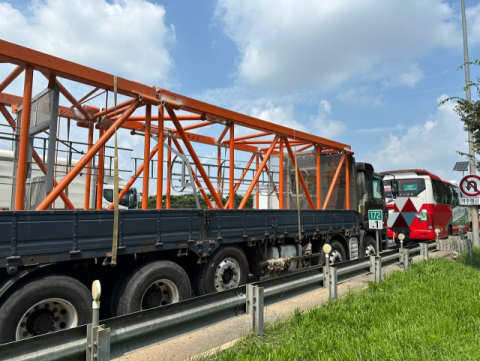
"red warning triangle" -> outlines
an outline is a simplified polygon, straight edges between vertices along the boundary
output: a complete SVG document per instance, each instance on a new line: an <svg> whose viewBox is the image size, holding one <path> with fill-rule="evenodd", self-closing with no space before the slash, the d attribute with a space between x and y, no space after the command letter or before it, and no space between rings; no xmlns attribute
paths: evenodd
<svg viewBox="0 0 480 361"><path fill-rule="evenodd" d="M409 228L408 224L406 222L404 219L401 214L400 214L397 218L395 222L392 227L393 228Z"/></svg>
<svg viewBox="0 0 480 361"><path fill-rule="evenodd" d="M417 212L416 208L412 202L410 198L409 198L405 204L401 212Z"/></svg>

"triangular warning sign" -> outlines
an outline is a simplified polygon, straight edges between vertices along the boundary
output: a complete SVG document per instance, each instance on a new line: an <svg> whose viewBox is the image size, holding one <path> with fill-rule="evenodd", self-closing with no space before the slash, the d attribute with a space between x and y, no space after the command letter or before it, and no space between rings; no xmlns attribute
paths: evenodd
<svg viewBox="0 0 480 361"><path fill-rule="evenodd" d="M416 208L412 202L410 198L409 197L405 204L402 210L401 209L402 214L404 212L412 213L413 212L417 212L417 210Z"/></svg>

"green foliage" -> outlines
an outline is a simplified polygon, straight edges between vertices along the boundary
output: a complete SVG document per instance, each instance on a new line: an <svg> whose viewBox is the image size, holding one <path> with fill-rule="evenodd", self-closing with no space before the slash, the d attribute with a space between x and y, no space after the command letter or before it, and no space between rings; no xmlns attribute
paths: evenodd
<svg viewBox="0 0 480 361"><path fill-rule="evenodd" d="M471 261L469 255L468 251L465 251L459 252L459 255L457 261L464 264L475 268L480 269L480 247L473 247L473 261Z"/></svg>
<svg viewBox="0 0 480 361"><path fill-rule="evenodd" d="M459 116L464 126L464 130L471 133L473 138L472 146L475 154L480 154L480 100L474 101L468 101L467 99L458 97L451 97L443 100L439 103L439 106L453 100L457 100L457 104L454 109L454 110ZM478 76L475 82L471 81L463 88L464 92L468 89L476 91L477 94L480 98L480 79ZM467 64L480 66L480 60L475 60ZM480 170L480 161L475 160L475 165L476 169ZM463 156L471 157L469 154L462 152L457 152ZM457 70L464 69L465 64L462 64Z"/></svg>
<svg viewBox="0 0 480 361"><path fill-rule="evenodd" d="M461 263L443 259L432 259L413 264L408 272L395 272L380 284L370 283L367 289L351 293L340 299L307 312L296 311L291 318L267 326L264 338L260 340L253 334L248 335L230 349L210 356L209 360L389 360L478 360L480 353L480 307L480 270L465 265ZM477 261L480 261L480 250L476 250Z"/></svg>
<svg viewBox="0 0 480 361"><path fill-rule="evenodd" d="M178 195L171 195L170 199L172 209L185 209L196 208L195 198L193 194L182 194ZM148 197L148 209L156 209L156 195ZM234 199L235 208L237 208L244 196L235 194ZM203 197L199 194L198 198L202 209L207 209L208 207ZM250 196L248 200L244 209L253 209L253 196ZM166 197L164 194L163 199L163 208L165 208L166 201ZM222 203L225 205L229 198L222 198ZM209 197L212 204L215 204L211 197Z"/></svg>

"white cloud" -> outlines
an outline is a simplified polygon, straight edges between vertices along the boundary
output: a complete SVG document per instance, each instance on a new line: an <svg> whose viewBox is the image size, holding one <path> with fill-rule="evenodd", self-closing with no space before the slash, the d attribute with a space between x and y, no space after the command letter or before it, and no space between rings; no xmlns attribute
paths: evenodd
<svg viewBox="0 0 480 361"><path fill-rule="evenodd" d="M386 86L395 86L402 85L407 86L413 89L417 83L424 78L423 71L418 67L418 63L415 63L410 66L410 68L403 71L387 75L385 77L386 79L382 82Z"/></svg>
<svg viewBox="0 0 480 361"><path fill-rule="evenodd" d="M399 131L405 128L404 127L402 124L399 124L399 125L392 127L378 127L370 128L356 129L355 132L358 133L375 133L388 132Z"/></svg>
<svg viewBox="0 0 480 361"><path fill-rule="evenodd" d="M168 74L174 63L168 52L168 46L175 42L175 28L165 23L165 10L163 6L154 4L144 0L115 0L108 2L104 0L74 0L70 1L56 0L31 0L27 10L20 11L8 3L0 3L0 32L2 39L72 61L150 85L159 85L166 82Z"/></svg>
<svg viewBox="0 0 480 361"><path fill-rule="evenodd" d="M256 106L252 108L250 114L254 117L294 129L305 132L306 128L301 124L297 122L294 118L294 109L293 105L281 106L274 106L272 101L268 101L264 106Z"/></svg>
<svg viewBox="0 0 480 361"><path fill-rule="evenodd" d="M375 96L369 93L368 87L364 87L354 88L353 87L348 89L348 91L341 93L337 96L338 99L344 102L365 106L369 106L378 107L383 105L382 99L381 101L382 96L380 95Z"/></svg>
<svg viewBox="0 0 480 361"><path fill-rule="evenodd" d="M376 169L381 171L410 168L421 168L426 169L442 177L455 176L445 172L445 169L451 169L456 161L463 160L457 151L467 152L467 136L457 115L454 111L454 103L449 102L439 107L437 113L429 116L424 122L409 127L401 134L390 133L388 137L382 139L379 146L372 149L365 154L365 159L370 159ZM447 96L444 95L437 99L437 103Z"/></svg>
<svg viewBox="0 0 480 361"><path fill-rule="evenodd" d="M443 0L403 1L359 0L303 0L300 7L296 1L259 0L218 0L216 17L222 24L225 32L234 42L239 50L238 71L239 78L249 84L267 87L320 87L326 89L336 86L356 77L374 78L379 76L386 77L390 83L412 87L422 78L423 74L416 64L417 59L433 48L439 46L461 46L461 36L457 13ZM470 17L477 27L477 16L472 13Z"/></svg>
<svg viewBox="0 0 480 361"><path fill-rule="evenodd" d="M325 138L334 139L346 131L347 127L345 123L339 120L333 120L328 118L328 116L331 112L332 107L330 103L325 100L321 100L319 106L319 110L318 115L310 117L310 124L315 134L321 137Z"/></svg>

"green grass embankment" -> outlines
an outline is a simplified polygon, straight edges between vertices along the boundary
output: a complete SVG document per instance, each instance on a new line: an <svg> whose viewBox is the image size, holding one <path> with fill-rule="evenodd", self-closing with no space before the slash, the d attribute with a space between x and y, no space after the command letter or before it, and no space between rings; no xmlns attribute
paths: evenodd
<svg viewBox="0 0 480 361"><path fill-rule="evenodd" d="M408 272L396 271L380 284L370 283L367 289L351 293L340 299L308 312L297 312L290 318L266 327L265 336L261 341L254 335L248 335L229 349L208 357L212 360L480 360L480 249L475 249L475 260L471 264L468 259L468 254L461 253L457 262L441 259L434 259L413 264Z"/></svg>

